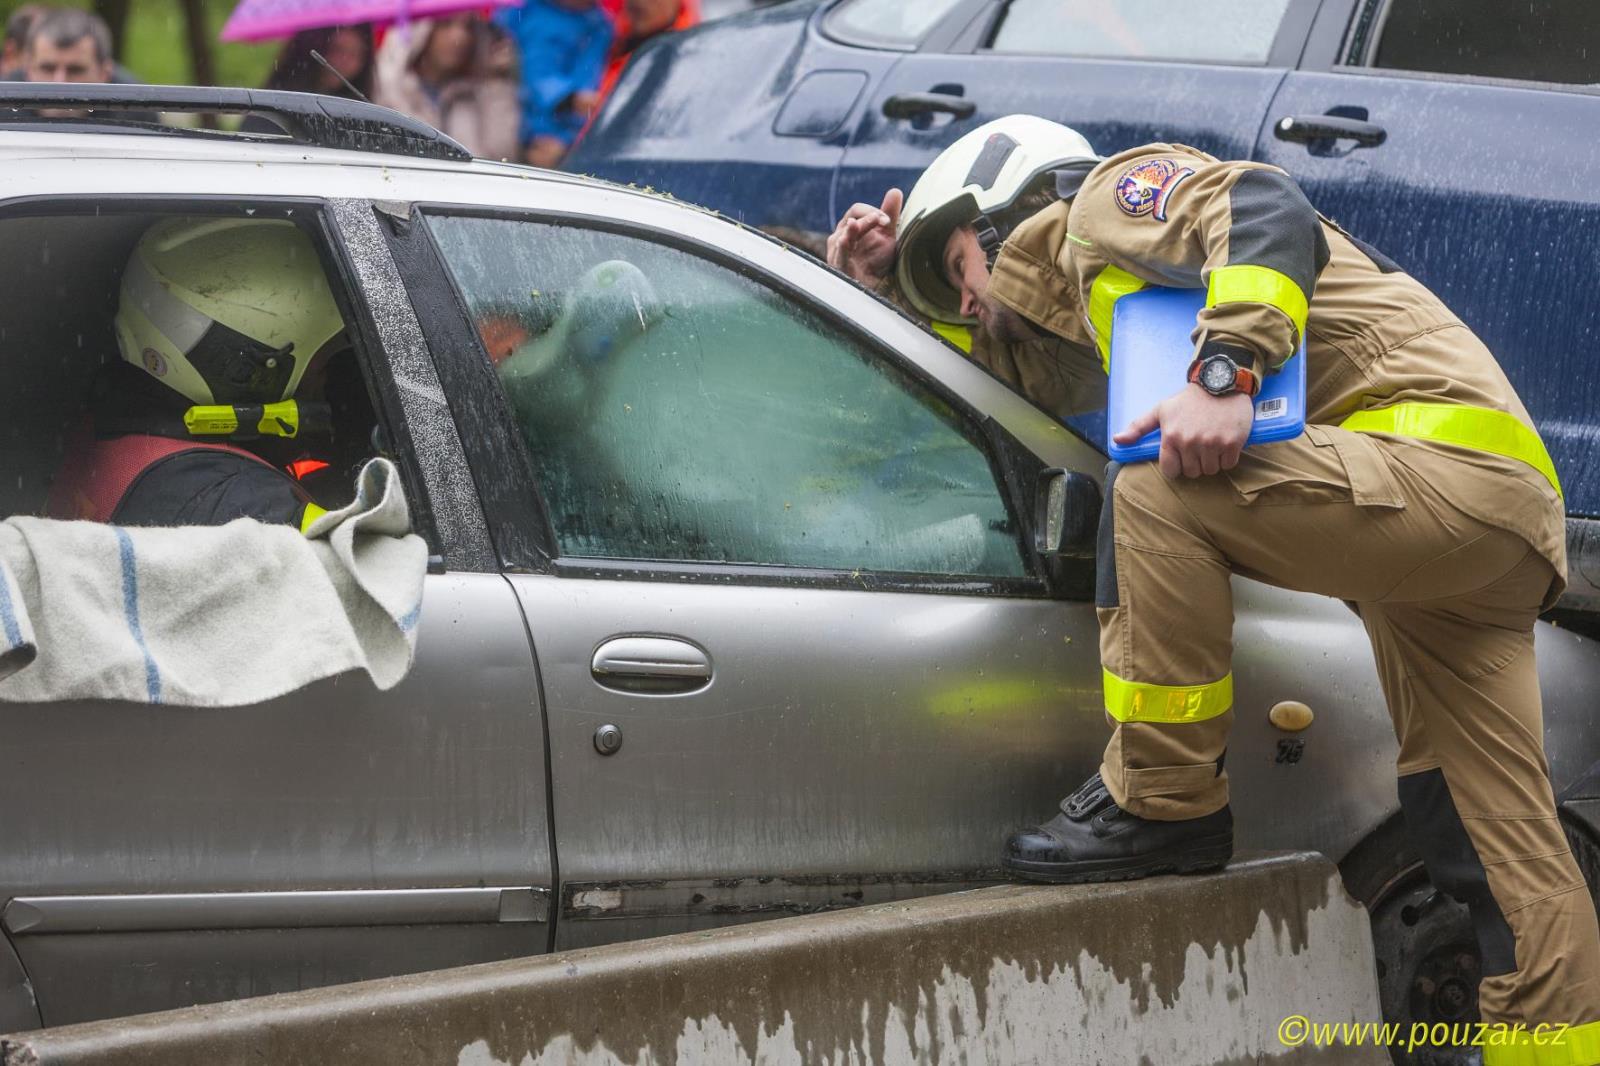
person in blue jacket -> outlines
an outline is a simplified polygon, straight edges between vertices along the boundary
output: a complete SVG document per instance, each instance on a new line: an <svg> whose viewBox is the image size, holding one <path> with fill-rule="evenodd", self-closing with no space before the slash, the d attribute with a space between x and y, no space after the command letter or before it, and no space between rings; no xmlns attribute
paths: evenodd
<svg viewBox="0 0 1600 1066"><path fill-rule="evenodd" d="M501 9L496 18L518 44L521 58L522 100L521 139L527 163L550 168L558 165L598 104L598 91L614 34L613 22L592 0L527 0L522 7Z"/></svg>

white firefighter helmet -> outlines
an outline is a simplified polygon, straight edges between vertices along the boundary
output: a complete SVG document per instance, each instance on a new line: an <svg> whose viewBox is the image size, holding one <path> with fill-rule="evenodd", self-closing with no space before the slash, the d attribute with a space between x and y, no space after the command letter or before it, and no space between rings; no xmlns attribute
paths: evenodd
<svg viewBox="0 0 1600 1066"><path fill-rule="evenodd" d="M1084 169L1100 160L1085 137L1068 127L1036 116L1017 114L995 119L962 136L936 158L914 185L901 213L898 229L897 281L903 293L920 312L939 321L972 323L976 320L960 314L960 296L948 281L942 259L950 233L958 227L1003 214L1046 173L1078 164Z"/></svg>
<svg viewBox="0 0 1600 1066"><path fill-rule="evenodd" d="M198 405L271 404L293 397L308 367L346 328L310 238L295 225L283 220L179 216L155 223L140 238L124 272L115 327L121 357Z"/></svg>

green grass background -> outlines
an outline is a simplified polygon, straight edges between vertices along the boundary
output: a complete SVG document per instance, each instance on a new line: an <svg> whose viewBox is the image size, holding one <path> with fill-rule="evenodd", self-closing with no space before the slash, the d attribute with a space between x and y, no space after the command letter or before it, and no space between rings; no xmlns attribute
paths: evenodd
<svg viewBox="0 0 1600 1066"><path fill-rule="evenodd" d="M131 4L124 53L116 57L140 79L151 84L193 84L194 78L183 19L177 0L138 0ZM256 88L263 82L282 43L274 41L257 44L216 44L214 54L219 84ZM206 0L208 23L214 42L237 0ZM0 24L11 12L26 0L0 0ZM89 0L60 0L55 6L91 7Z"/></svg>

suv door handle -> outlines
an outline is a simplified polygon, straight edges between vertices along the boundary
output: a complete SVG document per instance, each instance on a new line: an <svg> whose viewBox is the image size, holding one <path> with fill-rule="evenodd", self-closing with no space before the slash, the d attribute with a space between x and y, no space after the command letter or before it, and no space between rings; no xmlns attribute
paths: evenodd
<svg viewBox="0 0 1600 1066"><path fill-rule="evenodd" d="M948 114L957 119L970 118L976 112L976 105L973 101L942 93L898 93L886 99L882 106L883 116L893 119L910 119L937 113Z"/></svg>
<svg viewBox="0 0 1600 1066"><path fill-rule="evenodd" d="M1375 147L1385 142L1387 135L1385 128L1362 120L1335 115L1286 116L1278 120L1274 127L1274 135L1281 140L1300 143L1309 143L1320 140L1354 140L1359 147Z"/></svg>
<svg viewBox="0 0 1600 1066"><path fill-rule="evenodd" d="M591 664L591 674L601 686L628 692L681 693L704 688L713 677L710 656L700 647L678 638L629 636L612 638L602 643L595 651Z"/></svg>

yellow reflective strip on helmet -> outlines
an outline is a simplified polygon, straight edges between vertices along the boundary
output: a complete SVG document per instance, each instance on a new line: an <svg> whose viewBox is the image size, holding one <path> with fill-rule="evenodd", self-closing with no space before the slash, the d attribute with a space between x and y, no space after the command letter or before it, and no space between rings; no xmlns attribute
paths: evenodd
<svg viewBox="0 0 1600 1066"><path fill-rule="evenodd" d="M1182 723L1203 721L1225 713L1233 705L1233 681L1231 672L1218 681L1194 686L1170 686L1126 681L1103 669L1104 699L1107 713L1120 722Z"/></svg>
<svg viewBox="0 0 1600 1066"><path fill-rule="evenodd" d="M1569 1027L1556 1024L1526 1025L1519 1029L1508 1026L1492 1025L1483 1031L1482 1057L1484 1066L1589 1066L1600 1061L1600 1021Z"/></svg>
<svg viewBox="0 0 1600 1066"><path fill-rule="evenodd" d="M291 399L263 406L263 413L257 428L262 435L292 438L299 435L300 415L297 402Z"/></svg>
<svg viewBox="0 0 1600 1066"><path fill-rule="evenodd" d="M1089 317L1095 333L1096 343L1101 355L1103 369L1109 374L1114 305L1122 297L1145 288L1149 283L1118 267L1107 265L1096 277L1091 286L1089 305Z"/></svg>
<svg viewBox="0 0 1600 1066"><path fill-rule="evenodd" d="M1531 466L1546 478L1560 497L1562 490L1553 463L1538 433L1507 412L1464 405L1421 403L1401 403L1389 407L1357 412L1343 421L1340 427L1354 432L1385 433L1431 440L1470 448L1518 460Z"/></svg>
<svg viewBox="0 0 1600 1066"><path fill-rule="evenodd" d="M930 322L932 330L941 337L964 352L970 354L973 344L971 331L966 326L934 320Z"/></svg>
<svg viewBox="0 0 1600 1066"><path fill-rule="evenodd" d="M1241 264L1222 267L1211 272L1208 285L1207 308L1224 304L1243 302L1263 303L1281 310L1294 324L1298 337L1304 336L1308 315L1308 300L1303 290L1289 277L1268 267Z"/></svg>
<svg viewBox="0 0 1600 1066"><path fill-rule="evenodd" d="M299 527L302 533L307 532L313 523L328 512L317 504L308 502L303 510Z"/></svg>
<svg viewBox="0 0 1600 1066"><path fill-rule="evenodd" d="M230 435L237 431L239 424L236 408L228 405L201 405L191 407L185 412L184 422L189 434L198 436Z"/></svg>

